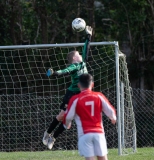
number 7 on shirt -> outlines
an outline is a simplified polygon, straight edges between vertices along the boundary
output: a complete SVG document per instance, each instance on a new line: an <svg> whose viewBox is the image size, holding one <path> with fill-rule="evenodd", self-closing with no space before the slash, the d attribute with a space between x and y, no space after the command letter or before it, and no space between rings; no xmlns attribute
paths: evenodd
<svg viewBox="0 0 154 160"><path fill-rule="evenodd" d="M86 107L87 106L90 106L91 108L91 116L94 116L94 101L89 101L85 102Z"/></svg>

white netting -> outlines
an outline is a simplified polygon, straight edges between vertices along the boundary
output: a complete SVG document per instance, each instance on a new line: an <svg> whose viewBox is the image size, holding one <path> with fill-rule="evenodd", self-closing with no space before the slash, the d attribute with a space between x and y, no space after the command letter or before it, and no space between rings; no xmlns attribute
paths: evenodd
<svg viewBox="0 0 154 160"><path fill-rule="evenodd" d="M6 49L0 50L0 61L1 65L0 72L0 106L1 104L0 113L0 147L1 151L38 151L47 149L42 143L43 134L46 128L48 128L49 124L59 111L59 106L62 101L62 98L71 82L70 76L53 77L47 78L46 73L47 69L51 67L55 70L64 69L67 65L66 56L68 52L75 49L82 53L83 45L76 47L58 47L58 45L55 47L41 48L43 49L29 47L24 49ZM95 86L94 90L104 93L109 99L113 106L117 107L116 86L116 74L115 51L115 45L95 45L91 46L88 63L87 62L88 71L94 76ZM124 106L125 117L121 124L124 126L122 133L123 138L122 143L122 150L125 151L125 148L133 148L134 143L133 139L134 133L133 131L135 127L134 116L131 99L127 69L127 65L124 58L120 58L120 66L119 70L120 74L120 83L122 82L124 86L124 93L120 92L124 97ZM56 141L53 150L62 149L67 149L72 150L77 149L77 136L75 123L70 130L64 132ZM104 124L108 146L110 148L118 148L118 133L117 127L112 125L108 119L104 116Z"/></svg>
<svg viewBox="0 0 154 160"><path fill-rule="evenodd" d="M126 56L120 52L119 63L119 70L120 68L119 75L119 79L120 97L120 113L121 137L121 142L122 154L127 154L131 152L135 152L136 150L136 127L134 114L132 98L132 91L130 85L129 87L128 69L127 70Z"/></svg>

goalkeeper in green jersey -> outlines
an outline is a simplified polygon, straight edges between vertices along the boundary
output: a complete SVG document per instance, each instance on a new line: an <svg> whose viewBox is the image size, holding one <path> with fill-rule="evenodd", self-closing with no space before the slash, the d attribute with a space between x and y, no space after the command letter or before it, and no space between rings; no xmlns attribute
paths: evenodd
<svg viewBox="0 0 154 160"><path fill-rule="evenodd" d="M52 149L54 143L56 139L65 129L62 122L64 114L65 111L70 98L74 95L78 94L80 91L78 87L79 76L84 73L85 73L89 72L87 70L86 63L88 59L88 55L89 51L91 38L92 34L92 29L90 26L86 26L85 30L87 35L85 44L84 45L82 56L80 55L78 51L72 51L68 53L67 58L70 65L66 68L62 70L55 71L55 73L50 67L47 72L47 76L55 76L66 75L70 74L71 76L71 80L72 82L70 86L67 90L62 103L60 106L61 111L53 120L49 127L44 133L43 140L42 140L44 145L48 146L49 149ZM61 122L59 126L53 134L52 136L51 134L52 132L56 127L59 123L60 122Z"/></svg>

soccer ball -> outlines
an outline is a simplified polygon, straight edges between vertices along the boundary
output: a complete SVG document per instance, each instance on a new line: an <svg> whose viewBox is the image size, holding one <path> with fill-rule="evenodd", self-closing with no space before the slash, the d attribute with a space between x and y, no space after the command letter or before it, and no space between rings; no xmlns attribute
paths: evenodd
<svg viewBox="0 0 154 160"><path fill-rule="evenodd" d="M72 22L72 29L76 32L80 32L84 30L86 26L86 25L85 21L81 18L75 18Z"/></svg>

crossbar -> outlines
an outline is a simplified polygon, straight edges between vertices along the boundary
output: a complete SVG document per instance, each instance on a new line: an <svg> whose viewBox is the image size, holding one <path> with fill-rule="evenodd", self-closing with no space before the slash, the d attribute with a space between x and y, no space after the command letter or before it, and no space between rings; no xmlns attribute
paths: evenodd
<svg viewBox="0 0 154 160"><path fill-rule="evenodd" d="M63 43L59 44L43 44L27 45L16 45L4 46L0 46L0 50L5 49L21 49L36 48L42 48L57 47L63 47L63 48L67 47L71 47L84 46L84 43ZM98 45L96 46L101 45L114 45L118 42L115 41L113 42L91 42L90 45L93 46Z"/></svg>

